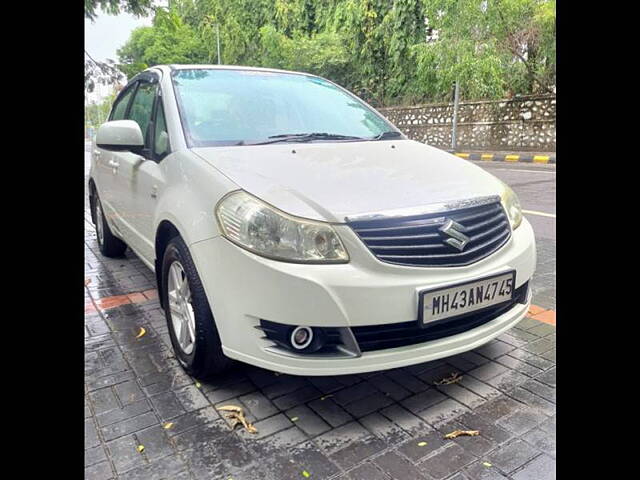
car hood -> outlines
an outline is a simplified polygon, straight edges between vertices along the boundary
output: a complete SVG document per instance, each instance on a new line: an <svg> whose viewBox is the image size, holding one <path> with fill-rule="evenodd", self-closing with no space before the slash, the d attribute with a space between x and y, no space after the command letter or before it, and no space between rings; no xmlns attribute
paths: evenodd
<svg viewBox="0 0 640 480"><path fill-rule="evenodd" d="M345 222L345 217L400 209L421 207L436 203L449 202L499 194L502 188L499 180L472 163L430 146L410 140L386 141L295 143L242 146L193 148L193 152L218 170L244 190L290 214L307 218L332 222Z"/></svg>

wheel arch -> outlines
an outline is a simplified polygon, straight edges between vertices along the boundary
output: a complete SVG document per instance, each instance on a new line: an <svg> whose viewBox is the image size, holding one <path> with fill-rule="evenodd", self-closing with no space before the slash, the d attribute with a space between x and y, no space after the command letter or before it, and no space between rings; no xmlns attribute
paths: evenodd
<svg viewBox="0 0 640 480"><path fill-rule="evenodd" d="M89 194L90 209L90 213L91 219L95 226L96 219L95 218L95 195L97 191L97 189L94 181L91 177L88 182Z"/></svg>
<svg viewBox="0 0 640 480"><path fill-rule="evenodd" d="M162 267L162 262L166 248L172 238L179 237L184 238L177 226L172 222L170 220L164 219L159 224L156 230L155 241L155 261L154 265L160 306L164 308L163 302Z"/></svg>

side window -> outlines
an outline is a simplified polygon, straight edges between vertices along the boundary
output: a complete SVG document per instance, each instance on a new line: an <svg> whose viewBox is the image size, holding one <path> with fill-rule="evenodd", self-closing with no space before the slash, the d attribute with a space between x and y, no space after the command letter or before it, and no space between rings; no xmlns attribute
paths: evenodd
<svg viewBox="0 0 640 480"><path fill-rule="evenodd" d="M158 99L155 123L154 125L155 129L153 138L154 138L153 154L156 160L160 160L166 156L169 151L169 140L166 125L163 107L162 104L161 99Z"/></svg>
<svg viewBox="0 0 640 480"><path fill-rule="evenodd" d="M148 83L140 83L130 108L127 118L137 122L145 139L145 147L149 149L149 134L148 129L151 118L156 90L156 85Z"/></svg>
<svg viewBox="0 0 640 480"><path fill-rule="evenodd" d="M123 120L125 115L126 110L132 95L135 90L135 87L131 87L119 98L113 107L111 115L110 120Z"/></svg>

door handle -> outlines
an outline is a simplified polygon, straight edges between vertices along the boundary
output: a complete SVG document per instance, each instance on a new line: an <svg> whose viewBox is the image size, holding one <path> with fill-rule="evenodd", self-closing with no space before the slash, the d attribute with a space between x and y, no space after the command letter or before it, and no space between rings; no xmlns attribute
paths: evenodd
<svg viewBox="0 0 640 480"><path fill-rule="evenodd" d="M112 174L116 175L119 166L119 162L115 161L110 159L108 162L108 165L111 166L112 170Z"/></svg>

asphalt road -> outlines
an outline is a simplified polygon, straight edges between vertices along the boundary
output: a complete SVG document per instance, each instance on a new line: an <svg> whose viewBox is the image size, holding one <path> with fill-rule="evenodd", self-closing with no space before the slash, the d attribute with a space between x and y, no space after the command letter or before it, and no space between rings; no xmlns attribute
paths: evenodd
<svg viewBox="0 0 640 480"><path fill-rule="evenodd" d="M509 163L473 162L511 186L518 196L527 219L532 225L536 237L538 258L537 263L537 268L533 281L533 296L532 303L539 306L555 310L556 304L556 262L555 258L556 244L556 165L525 164L521 163Z"/></svg>

